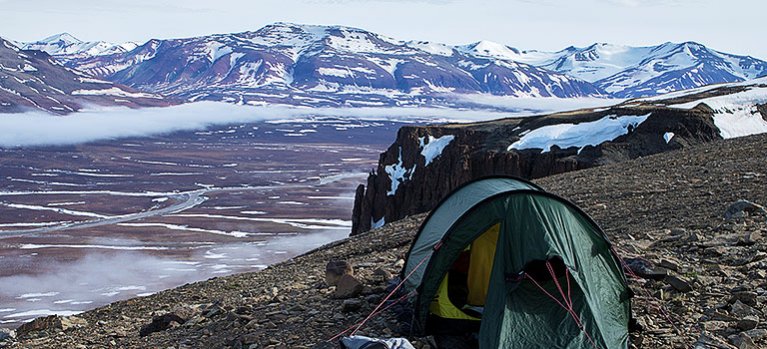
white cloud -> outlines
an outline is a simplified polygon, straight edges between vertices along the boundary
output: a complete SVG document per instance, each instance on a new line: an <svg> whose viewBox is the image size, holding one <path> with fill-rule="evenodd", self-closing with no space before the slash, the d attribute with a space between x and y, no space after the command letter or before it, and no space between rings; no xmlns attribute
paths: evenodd
<svg viewBox="0 0 767 349"><path fill-rule="evenodd" d="M150 108L138 109L112 108L85 111L62 117L38 112L19 114L7 114L0 118L0 147L14 147L75 144L101 140L162 134L177 131L204 129L212 125L271 120L325 116L367 119L380 119L410 121L418 120L439 121L474 121L535 114L598 105L613 104L615 100L595 99L509 98L473 95L456 97L470 100L480 108L488 107L519 110L515 112L503 112L484 110L467 110L435 108L304 108L281 106L265 107L243 106L214 102L199 102L164 108Z"/></svg>

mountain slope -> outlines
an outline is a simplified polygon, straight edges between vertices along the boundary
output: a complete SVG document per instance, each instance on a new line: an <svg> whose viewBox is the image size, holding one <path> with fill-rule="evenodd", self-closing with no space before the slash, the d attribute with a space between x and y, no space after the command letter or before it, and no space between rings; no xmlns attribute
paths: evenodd
<svg viewBox="0 0 767 349"><path fill-rule="evenodd" d="M23 43L17 43L17 46L24 50L36 50L43 51L53 56L60 56L66 60L76 57L94 56L128 52L139 46L139 44L134 42L128 42L120 44L116 44L103 41L89 42L85 42L78 39L68 33L63 33L51 36L35 42Z"/></svg>
<svg viewBox="0 0 767 349"><path fill-rule="evenodd" d="M359 233L410 215L428 211L447 193L468 180L494 174L513 175L526 178L537 178L636 158L724 138L732 138L767 132L767 77L749 82L717 85L650 98L628 101L610 108L581 110L534 117L504 119L480 123L401 128L395 142L381 155L377 169L368 178L366 186L359 186L356 193L353 217L353 233Z"/></svg>
<svg viewBox="0 0 767 349"><path fill-rule="evenodd" d="M761 190L766 184L767 162L752 160L763 156L767 134L714 142L616 164L544 178L535 182L548 191L573 201L599 224L622 257L637 257L672 268L671 274L691 285L694 291L680 292L664 282L629 277L628 282L635 294L632 300L632 314L644 328L631 334L631 343L638 348L738 348L725 343L728 337L736 340L747 338L755 344L743 348L763 348L767 346L766 325L760 321L753 330L744 331L736 326L746 313L763 312L765 301L764 288L767 272L763 257L767 250L767 239L761 237L767 229L764 216L755 212L733 221L723 222L722 214L732 202L742 199L767 204L767 191ZM418 215L394 222L372 232L335 242L311 252L257 272L218 277L141 297L118 302L64 319L70 328L63 330L51 326L6 340L7 346L39 349L91 347L104 343L121 348L224 348L239 347L333 348L338 345L329 339L364 320L386 296L387 279L379 269L395 275L401 271L402 261L425 215ZM410 317L396 304L370 319L362 329L364 335L380 338L407 337L417 349L433 342L426 338L412 338L405 324ZM346 259L354 268L354 276L366 286L362 294L349 300L333 298L334 287L325 285L324 278L328 261ZM141 327L151 324L154 318L170 324L147 336L140 336ZM180 317L185 323L180 326L172 320Z"/></svg>
<svg viewBox="0 0 767 349"><path fill-rule="evenodd" d="M356 28L315 26L277 23L253 32L215 35L186 39L152 40L129 52L105 56L94 56L68 60L68 65L84 72L143 90L177 96L191 100L218 100L256 104L270 102L307 105L391 105L431 103L442 100L445 93L484 93L516 96L571 97L603 95L602 91L591 84L568 76L526 64L498 58L473 56L457 50L443 48L442 54L434 54L430 49L413 42L405 43Z"/></svg>
<svg viewBox="0 0 767 349"><path fill-rule="evenodd" d="M39 51L23 51L0 37L0 113L12 113L30 110L39 110L59 114L65 114L76 111L89 104L108 106L125 106L129 107L150 106L164 106L172 103L157 95L138 91L106 81L95 79L77 71L61 66L46 53Z"/></svg>
<svg viewBox="0 0 767 349"><path fill-rule="evenodd" d="M650 96L712 84L744 81L767 75L767 62L750 57L733 55L716 51L694 42L686 42L681 44L667 43L658 46L634 47L605 44L595 44L585 48L577 48L571 47L555 53L526 52L520 55L519 60L592 82L615 97L625 98Z"/></svg>
<svg viewBox="0 0 767 349"><path fill-rule="evenodd" d="M433 104L451 106L465 106L448 95L477 93L521 97L558 97L607 96L618 98L645 97L719 83L741 82L767 75L767 62L751 57L734 55L713 50L695 42L665 43L657 46L635 47L600 43L581 48L572 47L556 52L526 51L488 41L456 46L420 41L400 41L360 29L338 26L323 26L276 23L254 31L230 34L219 34L186 39L152 40L138 47L109 44L102 42L84 43L65 33L28 44L24 48L45 50L70 67L94 76L150 92L167 94L190 100L209 100L256 104L273 103L312 106L373 106Z"/></svg>

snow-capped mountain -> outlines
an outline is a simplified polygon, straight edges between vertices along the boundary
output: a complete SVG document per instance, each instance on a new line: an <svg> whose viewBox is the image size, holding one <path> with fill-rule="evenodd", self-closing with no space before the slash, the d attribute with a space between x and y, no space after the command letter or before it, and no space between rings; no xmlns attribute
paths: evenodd
<svg viewBox="0 0 767 349"><path fill-rule="evenodd" d="M681 44L671 43L646 47L633 47L600 43L584 48L570 47L558 52L551 53L532 51L522 53L518 60L562 73L591 82L614 96L623 98L649 96L698 87L711 84L744 81L767 75L767 62L746 56L739 56L715 51L695 42L686 42Z"/></svg>
<svg viewBox="0 0 767 349"><path fill-rule="evenodd" d="M17 45L24 50L40 50L54 56L92 56L107 55L127 52L132 50L139 46L139 43L129 42L118 44L103 41L89 42L82 41L67 33L62 33L45 38L39 41L26 43L17 43ZM63 57L66 59L71 57Z"/></svg>
<svg viewBox="0 0 767 349"><path fill-rule="evenodd" d="M436 44L400 41L356 28L278 23L250 32L214 35L186 39L152 40L129 52L103 56L93 56L67 60L67 65L92 75L143 90L177 96L192 100L218 100L256 104L267 102L306 105L370 105L419 104L445 100L444 94L459 93L487 93L496 95L562 97L599 96L605 93L587 82L545 69L511 60L482 51L485 46L457 48ZM472 54L471 49L483 54Z"/></svg>
<svg viewBox="0 0 767 349"><path fill-rule="evenodd" d="M19 49L10 42L0 38L0 113L11 113L29 110L41 110L58 114L66 114L81 109L84 105L121 106L133 107L146 106L165 106L172 103L160 96L150 93L137 91L111 82L93 78L81 72L63 66L45 52L33 50L27 51Z"/></svg>
<svg viewBox="0 0 767 349"><path fill-rule="evenodd" d="M254 31L169 40L151 40L141 46L113 46L108 49L106 43L84 43L64 33L24 47L49 51L66 65L91 75L145 91L170 95L189 100L212 100L254 104L273 103L315 106L366 106L432 104L456 105L450 95L480 93L509 96L560 97L605 96L624 98L650 96L712 84L744 81L767 75L767 62L750 57L722 53L692 42L643 47L597 44L583 48L569 47L558 52L526 51L488 41L456 46L420 41L400 41L360 29L337 26L320 26L276 23Z"/></svg>

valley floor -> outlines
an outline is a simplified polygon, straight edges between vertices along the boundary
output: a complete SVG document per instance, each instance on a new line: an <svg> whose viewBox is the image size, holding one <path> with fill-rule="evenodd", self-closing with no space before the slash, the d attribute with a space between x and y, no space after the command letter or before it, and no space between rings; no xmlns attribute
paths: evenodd
<svg viewBox="0 0 767 349"><path fill-rule="evenodd" d="M632 335L632 345L641 348L688 348L698 344L705 348L731 348L732 343L743 349L767 346L767 227L764 215L756 214L725 222L723 214L731 204L741 199L767 205L767 134L712 143L626 162L544 178L536 182L548 190L573 201L588 213L602 226L619 252L625 257L641 257L672 269L671 273L690 285L693 290L681 292L665 282L631 278L630 285L636 294L632 304L633 312L644 330ZM333 347L326 340L365 317L384 295L385 282L372 273L380 268L396 275L413 236L424 215L407 218L362 235L340 241L258 272L221 277L186 285L149 296L122 301L78 315L84 321L65 330L47 330L32 332L23 338L4 342L8 348L287 348ZM325 264L332 259L345 259L355 265L355 274L366 286L359 298L359 310L347 305L344 312L344 300L331 298L333 288L324 285ZM155 316L178 310L179 305L191 314L185 323L144 337L139 337L139 330ZM373 336L400 336L399 326L392 313L387 312L369 322L361 333ZM412 338L419 349L426 346L429 338ZM742 322L747 316L756 316L756 325Z"/></svg>

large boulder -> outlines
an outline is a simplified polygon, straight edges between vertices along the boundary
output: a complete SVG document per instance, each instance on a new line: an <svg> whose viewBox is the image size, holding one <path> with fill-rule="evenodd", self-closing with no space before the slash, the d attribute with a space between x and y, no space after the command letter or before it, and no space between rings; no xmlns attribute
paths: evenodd
<svg viewBox="0 0 767 349"><path fill-rule="evenodd" d="M351 298L360 295L364 287L356 278L351 275L345 274L337 281L336 288L333 294L334 297L342 299Z"/></svg>
<svg viewBox="0 0 767 349"><path fill-rule="evenodd" d="M344 260L331 260L326 266L326 283L330 286L336 286L343 275L348 275L353 276L353 269L350 263Z"/></svg>
<svg viewBox="0 0 767 349"><path fill-rule="evenodd" d="M139 334L142 337L149 335L156 332L164 331L168 329L185 323L193 317L200 313L197 309L185 306L178 306L169 312L158 316L153 317L152 322L141 327Z"/></svg>
<svg viewBox="0 0 767 349"><path fill-rule="evenodd" d="M724 215L725 220L730 220L738 218L742 218L746 216L746 214L760 213L763 215L767 215L767 211L764 207L760 205L747 200L743 200L741 199L734 203L729 206L725 212Z"/></svg>
<svg viewBox="0 0 767 349"><path fill-rule="evenodd" d="M71 328L82 327L87 326L87 321L81 318L74 316L63 317L56 315L49 315L51 316L40 317L22 325L16 330L16 334L20 337L25 336L33 332L51 330L67 330Z"/></svg>

